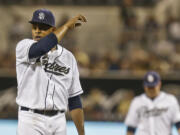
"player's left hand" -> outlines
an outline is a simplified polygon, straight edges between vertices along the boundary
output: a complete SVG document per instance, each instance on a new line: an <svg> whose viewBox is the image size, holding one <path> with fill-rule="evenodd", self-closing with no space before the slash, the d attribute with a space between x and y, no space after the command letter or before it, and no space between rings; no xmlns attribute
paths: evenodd
<svg viewBox="0 0 180 135"><path fill-rule="evenodd" d="M80 14L76 16L68 21L65 25L66 26L71 29L75 28L76 27L81 26L82 22L87 22L87 21L86 17Z"/></svg>

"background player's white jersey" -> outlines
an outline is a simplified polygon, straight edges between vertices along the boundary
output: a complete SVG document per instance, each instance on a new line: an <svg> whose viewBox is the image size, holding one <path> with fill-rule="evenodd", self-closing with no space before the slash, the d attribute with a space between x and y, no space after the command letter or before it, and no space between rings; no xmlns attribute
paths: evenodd
<svg viewBox="0 0 180 135"><path fill-rule="evenodd" d="M161 92L160 95L153 100L149 98L144 94L143 94L139 96L135 97L131 104L129 111L126 118L125 123L128 126L137 127L137 130L136 135L170 135L171 133L171 129L173 124L179 121L180 121L180 115L179 106L176 98L172 95L168 94L164 92Z"/></svg>
<svg viewBox="0 0 180 135"><path fill-rule="evenodd" d="M57 46L57 50L48 53L40 58L32 59L29 60L28 55L30 46L36 41L29 39L24 39L17 44L16 51L16 67L18 86L18 93L16 101L19 106L24 106L32 109L63 110L67 110L68 98L81 94L83 91L80 84L79 78L79 74L76 61L72 53L67 50L59 45Z"/></svg>

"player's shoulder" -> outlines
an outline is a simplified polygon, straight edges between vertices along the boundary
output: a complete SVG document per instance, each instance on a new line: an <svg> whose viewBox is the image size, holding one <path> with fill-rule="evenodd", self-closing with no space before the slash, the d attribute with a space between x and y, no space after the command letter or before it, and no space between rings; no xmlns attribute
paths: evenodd
<svg viewBox="0 0 180 135"><path fill-rule="evenodd" d="M67 57L68 59L72 59L75 60L75 57L72 52L58 44L58 47L61 52L62 50L62 56Z"/></svg>
<svg viewBox="0 0 180 135"><path fill-rule="evenodd" d="M16 46L16 50L21 48L28 44L30 45L31 44L35 42L37 42L31 39L22 39L22 40L18 42Z"/></svg>
<svg viewBox="0 0 180 135"><path fill-rule="evenodd" d="M30 42L36 42L32 39L30 39L26 38L28 39L23 39L18 42L17 45L22 44L26 44Z"/></svg>
<svg viewBox="0 0 180 135"><path fill-rule="evenodd" d="M134 100L138 100L137 101L141 100L146 97L145 93L142 93L142 94L135 96Z"/></svg>
<svg viewBox="0 0 180 135"><path fill-rule="evenodd" d="M60 45L58 46L62 47L63 50L65 54L67 54L72 57L73 57L72 51L71 53L68 49L67 49L63 47Z"/></svg>
<svg viewBox="0 0 180 135"><path fill-rule="evenodd" d="M177 100L177 98L172 94L165 92L161 92L161 94L163 94L165 100L168 100L170 102L176 102Z"/></svg>
<svg viewBox="0 0 180 135"><path fill-rule="evenodd" d="M137 104L141 103L144 98L145 98L145 94L144 93L140 95L134 97L132 101L133 104Z"/></svg>

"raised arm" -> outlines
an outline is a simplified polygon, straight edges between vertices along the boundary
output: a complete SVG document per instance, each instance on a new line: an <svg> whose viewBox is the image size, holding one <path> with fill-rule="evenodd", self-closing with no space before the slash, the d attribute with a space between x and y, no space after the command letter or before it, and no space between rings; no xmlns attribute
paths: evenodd
<svg viewBox="0 0 180 135"><path fill-rule="evenodd" d="M86 22L87 21L85 17L81 15L78 15L68 21L61 27L57 28L54 32L54 33L56 36L58 40L58 42L61 41L61 40L64 36L68 29L71 29L77 27L75 26L80 26L81 24L81 22Z"/></svg>
<svg viewBox="0 0 180 135"><path fill-rule="evenodd" d="M39 57L47 53L48 52L58 44L58 42L60 42L68 30L77 27L75 26L80 26L82 22L86 22L86 18L85 17L81 15L78 15L68 21L62 26L58 28L53 28L55 27L49 28L52 29L52 33L51 33L46 36L42 38L37 42L33 44L30 48L29 53L29 57L30 59Z"/></svg>

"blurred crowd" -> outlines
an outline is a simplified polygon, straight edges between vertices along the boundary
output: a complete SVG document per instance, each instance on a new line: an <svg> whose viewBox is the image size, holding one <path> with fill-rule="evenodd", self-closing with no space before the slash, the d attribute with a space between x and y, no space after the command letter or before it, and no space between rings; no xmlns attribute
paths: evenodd
<svg viewBox="0 0 180 135"><path fill-rule="evenodd" d="M97 5L108 5L106 6L113 5L119 5L123 3L123 0L12 0L14 1L10 0L0 0L0 4L7 5L17 4L28 5L38 5L36 4L43 5L58 5L56 4L61 5L94 5L92 6ZM151 6L158 2L160 0L133 0L134 5L141 6Z"/></svg>
<svg viewBox="0 0 180 135"><path fill-rule="evenodd" d="M89 94L84 96L83 97L83 103L86 120L95 120L114 121L124 121L124 120L126 116L130 105L132 100L136 96L135 94L135 90L133 89L118 89L114 91L111 95L107 94L104 90L96 88L92 88L94 89L91 89ZM163 86L162 90L167 92L168 93L175 95L179 102L180 104L180 90L179 92L180 86L178 85L172 84L168 84ZM143 91L142 89L141 94Z"/></svg>
<svg viewBox="0 0 180 135"><path fill-rule="evenodd" d="M180 67L180 18L174 16L167 10L166 20L160 24L154 14L152 13L148 16L146 18L143 24L139 25L138 20L137 14L135 11L136 7L134 4L134 0L122 0L120 5L119 12L119 18L121 25L119 36L118 40L116 45L118 53L114 53L111 49L109 52L108 48L104 54L93 53L89 54L77 45L74 31L69 32L62 41L62 45L66 48L73 52L77 59L81 76L87 76L91 75L104 74L108 72L121 71L124 73L131 73L136 75L141 74L149 70L155 70L163 74L179 71ZM30 29L27 30L21 17L21 16L16 15L13 17L14 25L8 28L8 44L7 51L2 53L0 56L0 68L15 68L15 46L17 42L25 37L31 37ZM61 25L69 18L65 14L58 23L57 27Z"/></svg>
<svg viewBox="0 0 180 135"><path fill-rule="evenodd" d="M162 24L159 23L156 18L154 13L149 14L141 25L138 24L138 17L136 13L136 9L133 4L133 0L124 0L120 8L120 21L122 24L118 41L117 47L119 52L118 54L109 50L103 55L94 54L92 55L88 55L83 52L74 50L74 53L80 65L80 71L82 74L91 74L104 73L108 71L115 71L119 70L124 72L130 72L136 74L140 74L145 72L148 70L155 70L163 74L179 71L180 67L180 17L174 17L168 9L167 10L166 18Z"/></svg>
<svg viewBox="0 0 180 135"><path fill-rule="evenodd" d="M180 69L180 17L174 16L171 12L171 8L168 7L165 20L161 23L157 20L155 13L148 14L143 23L139 24L139 17L136 11L136 6L147 6L150 10L154 5L163 0L59 0L12 0L14 1L6 0L0 0L0 4L25 4L29 5L34 4L50 4L73 5L119 5L119 18L120 26L117 44L116 47L116 52L107 49L105 53L88 53L78 46L75 31L70 31L60 43L74 54L77 60L81 77L96 75L103 75L110 72L115 74L120 72L124 74L129 73L136 75L141 75L150 70L155 70L164 75L164 74L178 72ZM95 87L90 90L88 94L82 96L83 104L86 120L102 120L123 121L127 113L130 104L135 94L133 89L123 89L123 88L115 90L112 94L108 94L103 90ZM8 33L7 36L8 45L5 51L0 54L0 69L7 68L15 70L15 49L17 42L26 37L31 37L31 28L27 28L24 24L23 16L13 15L13 25L7 28ZM16 86L8 89L0 91L0 118L17 118L17 106L15 102L16 92L17 91ZM180 104L180 86L176 85L164 85L162 89L177 96ZM65 14L57 24L57 26L61 26L70 18ZM145 8L141 12L146 12Z"/></svg>
<svg viewBox="0 0 180 135"><path fill-rule="evenodd" d="M88 93L89 94L84 94L81 96L86 120L107 121L124 121L125 118L132 100L136 95L135 94L136 89L127 89L121 88L116 90L112 92L112 94L106 93L108 92L97 87L93 87L95 88L90 89ZM18 107L16 103L15 104L16 91L17 91L16 87L12 87L5 90L0 91L0 103L1 101L0 108L0 118L7 118L11 119L13 118L17 118ZM166 84L165 86L164 84L162 90L172 94L175 95L179 102L180 104L180 93L179 88L180 90L180 85L170 84ZM69 113L67 113L67 119L71 119ZM142 94L143 90L141 90Z"/></svg>

